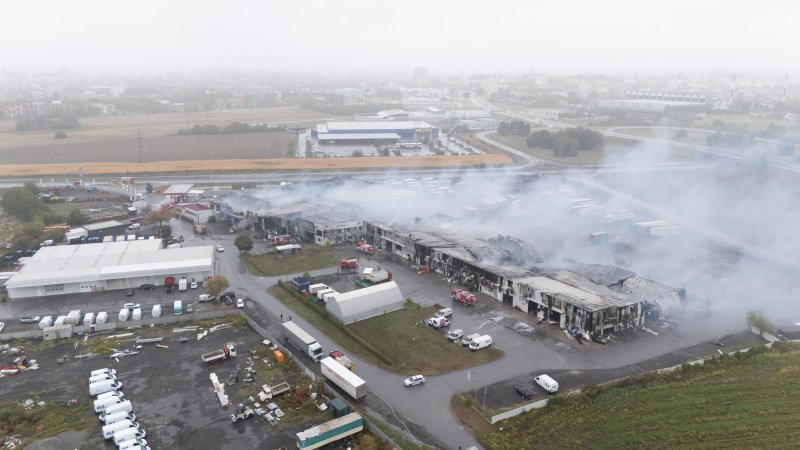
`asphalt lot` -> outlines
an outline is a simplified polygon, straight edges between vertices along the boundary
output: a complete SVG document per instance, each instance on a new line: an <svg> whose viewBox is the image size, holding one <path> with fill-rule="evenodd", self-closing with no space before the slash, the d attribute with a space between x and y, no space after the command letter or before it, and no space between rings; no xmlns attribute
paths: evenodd
<svg viewBox="0 0 800 450"><path fill-rule="evenodd" d="M295 433L332 417L320 412L315 420L284 428L275 428L257 417L237 424L230 423L229 416L233 408L222 408L211 388L210 373L215 371L223 383L236 366L245 367L246 349L261 346L261 337L247 326L241 330L227 329L210 334L201 341L191 340L187 343L167 342L169 348L160 349L151 345L143 347L140 354L116 360L99 357L80 360L72 359L58 365L55 358L65 353L74 354L72 346L63 344L29 356L38 361L40 368L0 381L0 398L7 400L25 400L34 391L41 393L41 398L49 402L60 404L70 398L76 398L81 402L92 402L85 379L92 370L106 367L115 368L126 398L132 401L137 420L147 432L146 438L153 448L237 449L263 447L265 442L269 442L269 448L293 447ZM237 343L238 358L205 365L199 355L222 347L227 342ZM91 425L86 431L87 448L113 448L113 444L105 443L100 436L100 425L92 415ZM237 393L241 384L225 387L232 405L243 401ZM274 400L288 415L292 414L285 395ZM289 371L284 371L290 384L294 382ZM255 362L256 371L263 363ZM104 339L101 335L90 339Z"/></svg>

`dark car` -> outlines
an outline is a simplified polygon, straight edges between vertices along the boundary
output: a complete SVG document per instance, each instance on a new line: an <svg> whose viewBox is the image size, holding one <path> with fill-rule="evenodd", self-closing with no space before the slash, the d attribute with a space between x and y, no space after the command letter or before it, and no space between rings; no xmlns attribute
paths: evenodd
<svg viewBox="0 0 800 450"><path fill-rule="evenodd" d="M140 290L153 290L157 287L155 285L151 284L143 284L140 286Z"/></svg>
<svg viewBox="0 0 800 450"><path fill-rule="evenodd" d="M534 394L533 393L530 389L524 386L514 386L514 391L518 394L524 399L532 399Z"/></svg>
<svg viewBox="0 0 800 450"><path fill-rule="evenodd" d="M166 293L172 293L174 290L174 286L172 285L168 285L166 288Z"/></svg>
<svg viewBox="0 0 800 450"><path fill-rule="evenodd" d="M220 295L220 301L232 301L234 300L236 296L235 292L231 291L227 291Z"/></svg>

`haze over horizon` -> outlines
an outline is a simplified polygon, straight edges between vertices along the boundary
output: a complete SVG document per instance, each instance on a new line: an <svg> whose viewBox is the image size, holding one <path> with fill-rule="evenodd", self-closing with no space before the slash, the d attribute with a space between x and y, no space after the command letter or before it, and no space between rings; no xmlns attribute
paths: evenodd
<svg viewBox="0 0 800 450"><path fill-rule="evenodd" d="M800 72L795 46L800 40L800 4L780 2L673 1L667 6L659 2L643 1L541 3L510 0L495 2L427 2L412 0L390 6L382 3L351 1L264 2L242 1L229 6L205 1L187 1L118 3L90 0L79 3L45 0L4 5L0 23L0 70L37 71L66 67L77 71L142 74L168 71L225 70L258 70L288 72L324 71L408 71L415 66L424 66L438 74L516 72L520 71L633 73L677 72Z"/></svg>

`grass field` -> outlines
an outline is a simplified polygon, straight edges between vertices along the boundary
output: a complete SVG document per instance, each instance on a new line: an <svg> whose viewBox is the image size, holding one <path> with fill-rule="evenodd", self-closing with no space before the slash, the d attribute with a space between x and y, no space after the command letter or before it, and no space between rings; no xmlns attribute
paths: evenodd
<svg viewBox="0 0 800 450"><path fill-rule="evenodd" d="M408 301L403 309L354 323L343 327L326 319L306 302L291 294L286 288L276 285L269 289L270 294L289 307L342 346L344 350L387 370L408 375L419 373L427 375L436 375L483 364L496 360L502 356L502 351L492 348L474 352L453 343L420 321L435 314L436 307L423 307ZM361 338L355 340L344 328ZM374 346L374 351L367 346Z"/></svg>
<svg viewBox="0 0 800 450"><path fill-rule="evenodd" d="M66 431L86 429L93 422L97 422L93 418L91 402L82 400L78 405L68 408L64 406L68 399L64 398L63 404L56 404L49 402L44 406L34 405L30 410L15 402L6 402L0 405L0 437L14 436L26 443L43 438L57 435ZM38 401L37 395L31 395L31 399Z"/></svg>
<svg viewBox="0 0 800 450"><path fill-rule="evenodd" d="M307 246L294 255L274 252L256 255L252 254L242 254L241 258L248 271L252 274L262 276L274 276L313 270L336 266L337 262L330 254L330 249L322 246Z"/></svg>
<svg viewBox="0 0 800 450"><path fill-rule="evenodd" d="M61 164L18 164L0 165L0 177L43 176L77 176L81 169L84 176L119 174L140 175L183 172L203 173L234 172L256 172L314 170L349 170L407 168L460 168L494 166L501 166L511 163L511 159L503 155L466 155L462 156L396 157L363 157L298 159L294 158L274 159L222 160L203 160L169 161L139 163L83 163Z"/></svg>
<svg viewBox="0 0 800 450"><path fill-rule="evenodd" d="M554 397L548 406L492 425L474 418L471 408L458 408L465 424L472 425L481 443L489 449L548 448L631 448L640 449L665 448L796 448L800 438L800 355L800 346L780 342L770 351L762 347L749 353L715 359L701 366L687 366L677 371L660 375L650 374L601 387L585 387L580 394ZM456 396L454 404L465 402Z"/></svg>

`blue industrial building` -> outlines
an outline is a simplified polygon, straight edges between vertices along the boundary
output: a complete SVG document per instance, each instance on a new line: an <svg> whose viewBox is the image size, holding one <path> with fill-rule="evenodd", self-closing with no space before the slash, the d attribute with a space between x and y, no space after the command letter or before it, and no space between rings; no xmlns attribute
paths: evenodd
<svg viewBox="0 0 800 450"><path fill-rule="evenodd" d="M317 125L315 129L311 129L311 136L323 144L377 143L419 142L425 140L439 139L439 129L425 122L415 121L388 121L386 122L329 122Z"/></svg>

